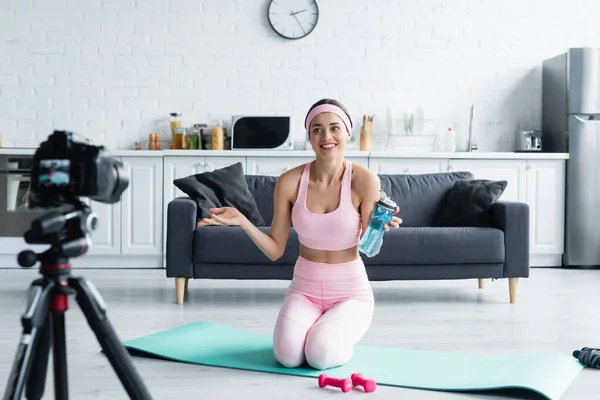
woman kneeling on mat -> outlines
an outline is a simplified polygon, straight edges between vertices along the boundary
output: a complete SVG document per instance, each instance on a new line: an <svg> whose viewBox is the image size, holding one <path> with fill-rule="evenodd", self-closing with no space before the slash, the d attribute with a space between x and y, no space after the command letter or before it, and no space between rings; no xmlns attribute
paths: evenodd
<svg viewBox="0 0 600 400"><path fill-rule="evenodd" d="M371 324L374 308L374 296L358 247L361 236L367 229L375 203L380 199L380 181L376 174L344 159L344 149L351 136L352 122L344 106L335 100L323 99L312 106L305 120L309 140L316 155L315 160L285 172L278 178L275 189L273 221L268 235L256 228L237 209L228 207L212 210L212 218L200 220L199 225L239 225L268 258L274 261L283 255L292 224L297 233L300 244L300 254L294 269L294 275L287 292L274 329L274 356L279 363L288 368L300 367L304 362L318 370L344 365L351 359L356 344L363 336ZM394 216L386 230L398 227L402 220Z"/></svg>

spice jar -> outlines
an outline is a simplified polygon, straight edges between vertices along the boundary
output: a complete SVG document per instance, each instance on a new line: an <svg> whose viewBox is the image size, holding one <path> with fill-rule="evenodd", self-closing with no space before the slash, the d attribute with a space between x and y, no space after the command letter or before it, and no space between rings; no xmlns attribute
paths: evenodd
<svg viewBox="0 0 600 400"><path fill-rule="evenodd" d="M142 147L140 142L135 142L134 147L135 150L141 150Z"/></svg>
<svg viewBox="0 0 600 400"><path fill-rule="evenodd" d="M152 133L150 134L149 135L149 139L148 150L160 150L160 135L156 133Z"/></svg>

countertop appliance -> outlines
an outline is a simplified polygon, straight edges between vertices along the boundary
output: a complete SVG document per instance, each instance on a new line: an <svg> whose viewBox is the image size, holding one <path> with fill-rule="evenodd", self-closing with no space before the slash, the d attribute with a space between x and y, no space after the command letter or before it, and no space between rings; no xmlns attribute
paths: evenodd
<svg viewBox="0 0 600 400"><path fill-rule="evenodd" d="M232 118L231 147L232 150L293 150L293 142L291 132L291 117L287 116L235 116Z"/></svg>
<svg viewBox="0 0 600 400"><path fill-rule="evenodd" d="M20 156L0 155L0 237L22 237L25 231L29 228L32 221L42 215L40 211L29 210L26 205L28 194L31 164L33 156Z"/></svg>
<svg viewBox="0 0 600 400"><path fill-rule="evenodd" d="M600 265L600 209L599 205L600 193L600 48L586 48L570 48L564 53L542 61L542 130L544 134L544 152L568 152L566 183L565 238L564 266L582 267Z"/></svg>
<svg viewBox="0 0 600 400"><path fill-rule="evenodd" d="M71 207L68 205L48 208L29 208L29 204L31 171L34 155L0 155L0 237L17 237L22 238L25 232L31 227L31 223L36 219L51 211L64 211Z"/></svg>
<svg viewBox="0 0 600 400"><path fill-rule="evenodd" d="M516 147L516 152L542 152L542 135L541 131L528 130L518 132Z"/></svg>

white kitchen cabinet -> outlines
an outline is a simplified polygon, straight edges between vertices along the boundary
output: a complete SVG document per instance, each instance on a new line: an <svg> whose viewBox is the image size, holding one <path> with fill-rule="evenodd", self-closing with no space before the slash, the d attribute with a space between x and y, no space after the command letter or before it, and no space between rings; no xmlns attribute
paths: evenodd
<svg viewBox="0 0 600 400"><path fill-rule="evenodd" d="M247 170L249 175L256 175L279 176L285 172L298 166L314 160L314 157L282 157L278 158L274 157L247 157Z"/></svg>
<svg viewBox="0 0 600 400"><path fill-rule="evenodd" d="M507 186L500 199L506 201L515 201L526 202L527 179L526 172L526 160L513 159L509 160L481 159L450 159L448 169L449 172L462 171L467 171L472 173L476 179L496 180L497 181L504 180L508 182Z"/></svg>
<svg viewBox="0 0 600 400"><path fill-rule="evenodd" d="M278 158L272 157L247 157L247 173L251 175L256 175L279 176L285 172L298 166L305 164L314 160L314 157L307 156L305 157L282 157ZM368 157L363 157L352 156L348 157L344 159L368 169L369 161Z"/></svg>
<svg viewBox="0 0 600 400"><path fill-rule="evenodd" d="M558 259L562 254L564 250L565 187L565 164L563 160L527 160L527 180L526 201L530 207L530 245L532 254L553 256Z"/></svg>
<svg viewBox="0 0 600 400"><path fill-rule="evenodd" d="M369 158L367 157L345 157L345 159L353 163L361 166L367 169L369 168Z"/></svg>
<svg viewBox="0 0 600 400"><path fill-rule="evenodd" d="M162 221L163 209L162 205L163 197L162 187L163 175L163 168L162 157L131 157L123 157L125 168L130 180L130 184L128 188L123 194L121 202L122 211L121 226L121 254L132 255L162 255Z"/></svg>
<svg viewBox="0 0 600 400"><path fill-rule="evenodd" d="M107 204L91 200L87 198L80 199L89 206L98 219L97 228L90 234L93 244L87 255L117 255L121 253L121 222L122 212L120 203L111 204Z"/></svg>
<svg viewBox="0 0 600 400"><path fill-rule="evenodd" d="M378 174L423 174L447 172L448 168L448 159L434 158L429 159L425 158L381 158L371 158L369 161L369 168L374 172Z"/></svg>

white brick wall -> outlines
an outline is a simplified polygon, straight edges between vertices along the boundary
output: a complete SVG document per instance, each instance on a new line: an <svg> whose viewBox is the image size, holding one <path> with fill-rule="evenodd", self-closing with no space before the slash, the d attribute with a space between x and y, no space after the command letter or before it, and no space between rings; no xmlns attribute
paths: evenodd
<svg viewBox="0 0 600 400"><path fill-rule="evenodd" d="M539 0L405 0L399 3L386 0L318 0L321 11L319 25L310 37L299 41L284 41L271 31L266 18L267 0L51 0L4 0L0 5L0 131L6 144L35 145L54 129L69 129L115 148L130 148L135 140L145 140L155 121L166 117L170 111L182 111L187 123L210 121L212 117L227 118L236 113L291 114L294 118L296 139L303 139L302 121L309 105L323 97L339 98L350 109L357 124L363 113L375 114L377 128L382 129L387 106L396 117L421 105L429 131L452 124L464 139L470 103L476 106L475 130L482 150L510 150L515 130L522 128L540 128L540 60L571 47L600 45L600 3L596 0L547 1Z"/></svg>

